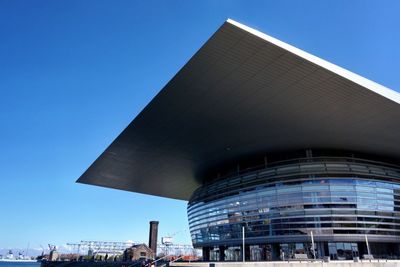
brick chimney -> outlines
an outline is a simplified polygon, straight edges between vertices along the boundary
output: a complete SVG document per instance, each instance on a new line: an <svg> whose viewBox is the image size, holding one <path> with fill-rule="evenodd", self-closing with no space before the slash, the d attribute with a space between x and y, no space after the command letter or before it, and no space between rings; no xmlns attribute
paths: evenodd
<svg viewBox="0 0 400 267"><path fill-rule="evenodd" d="M157 252L157 246L158 230L158 226L159 222L157 221L150 221L149 241L149 246L152 250L154 254L154 258L156 258Z"/></svg>

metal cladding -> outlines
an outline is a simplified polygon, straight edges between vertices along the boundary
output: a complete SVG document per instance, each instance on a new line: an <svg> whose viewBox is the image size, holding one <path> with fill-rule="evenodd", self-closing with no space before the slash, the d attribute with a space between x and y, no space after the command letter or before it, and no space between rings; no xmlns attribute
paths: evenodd
<svg viewBox="0 0 400 267"><path fill-rule="evenodd" d="M323 148L342 149L400 158L400 147L398 140L400 129L400 95L396 92L255 30L229 19L212 36L188 62L100 156L77 181L83 183L184 200L188 200L192 194L204 181L207 171L228 162L251 155L308 148Z"/></svg>
<svg viewBox="0 0 400 267"><path fill-rule="evenodd" d="M157 221L150 221L149 239L149 246L152 250L155 256L157 255L157 248L158 230L158 226L159 222Z"/></svg>

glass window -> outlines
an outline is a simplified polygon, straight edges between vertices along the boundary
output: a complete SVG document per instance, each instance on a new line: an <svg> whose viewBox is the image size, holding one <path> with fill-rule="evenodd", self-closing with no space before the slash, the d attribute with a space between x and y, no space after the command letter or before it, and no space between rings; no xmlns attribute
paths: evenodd
<svg viewBox="0 0 400 267"><path fill-rule="evenodd" d="M335 233L342 234L375 234L396 235L394 223L400 223L400 219L395 221L394 217L400 217L400 184L396 184L358 178L334 178L313 176L313 178L297 177L293 179L283 179L276 177L262 177L253 174L248 177L260 183L242 184L241 178L235 177L229 181L219 182L206 190L197 190L196 195L196 202L188 205L188 217L192 239L195 244L217 240L241 239L242 224L247 224L247 237L257 237L277 235L309 235L309 229L313 229L315 234L322 234L331 235ZM357 252L357 243L337 243L331 242L329 246L329 253L335 257L346 258ZM286 244L292 253L306 251L307 247L302 243ZM231 249L225 248L225 258L235 260L242 250ZM253 245L249 257L253 259L258 259L260 246ZM217 257L218 249L214 249L214 257ZM229 190L233 190L230 196L226 196ZM226 191L220 189L216 192L218 186Z"/></svg>
<svg viewBox="0 0 400 267"><path fill-rule="evenodd" d="M368 180L364 180L358 179L360 180L355 180L356 184L362 185L366 185L367 187L367 185L372 187L376 187L376 183L373 181Z"/></svg>
<svg viewBox="0 0 400 267"><path fill-rule="evenodd" d="M357 192L357 196L360 197L371 198L375 198L376 196L376 195L372 193L362 192Z"/></svg>
<svg viewBox="0 0 400 267"><path fill-rule="evenodd" d="M366 192L375 193L375 188L371 187L363 186L356 186L356 190L362 192Z"/></svg>
<svg viewBox="0 0 400 267"><path fill-rule="evenodd" d="M345 186L335 185L331 185L330 188L330 190L335 191L354 191L354 186Z"/></svg>
<svg viewBox="0 0 400 267"><path fill-rule="evenodd" d="M301 192L301 187L299 186L290 186L286 187L277 189L277 193L280 194L292 192Z"/></svg>
<svg viewBox="0 0 400 267"><path fill-rule="evenodd" d="M329 186L327 185L303 185L302 188L303 191L318 191L329 190Z"/></svg>
<svg viewBox="0 0 400 267"><path fill-rule="evenodd" d="M328 180L330 184L354 184L354 180L350 179L330 179Z"/></svg>

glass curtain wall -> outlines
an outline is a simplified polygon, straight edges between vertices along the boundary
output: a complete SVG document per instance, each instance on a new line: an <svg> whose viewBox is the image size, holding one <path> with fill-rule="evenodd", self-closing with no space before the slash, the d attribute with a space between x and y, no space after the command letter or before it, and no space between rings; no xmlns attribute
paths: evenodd
<svg viewBox="0 0 400 267"><path fill-rule="evenodd" d="M252 260L256 260L266 253L256 245L263 244L281 243L281 249L289 255L299 253L310 254L309 244L311 231L317 242L330 242L324 253L336 258L347 258L358 253L355 244L344 240L350 236L353 242L364 241L366 234L373 243L377 240L397 243L400 238L400 183L396 182L400 179L400 171L392 166L381 165L368 161L348 162L348 159L335 158L335 160L314 158L305 162L299 162L232 176L204 186L196 191L188 205L188 213L191 236L195 246L208 246L212 244L233 245L241 245L242 227L245 227L246 244L251 245L250 249ZM343 243L332 243L344 237ZM227 253L229 259L236 258Z"/></svg>

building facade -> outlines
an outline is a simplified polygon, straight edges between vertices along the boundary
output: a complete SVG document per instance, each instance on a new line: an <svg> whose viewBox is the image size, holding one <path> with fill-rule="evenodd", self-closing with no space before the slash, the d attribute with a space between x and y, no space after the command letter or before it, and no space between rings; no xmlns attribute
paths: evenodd
<svg viewBox="0 0 400 267"><path fill-rule="evenodd" d="M128 261L147 260L153 260L155 259L154 254L151 248L144 244L140 244L136 245L131 246L133 247L127 248L124 252L123 257L124 261Z"/></svg>
<svg viewBox="0 0 400 267"><path fill-rule="evenodd" d="M100 156L78 180L78 182L188 201L187 211L193 246L203 249L204 260L238 261L243 258L256 261L293 258L300 254L320 258L329 256L332 260L349 259L371 253L375 257L400 258L400 142L400 94L392 90L233 20L227 20ZM316 244L312 248L312 236Z"/></svg>
<svg viewBox="0 0 400 267"><path fill-rule="evenodd" d="M351 259L355 256L368 254L365 236L369 239L372 252L375 256L389 258L399 256L400 214L400 167L373 157L359 156L355 153L325 150L325 151L307 149L293 154L287 152L275 158L286 158L285 160L267 161L263 164L242 171L239 169L207 183L195 191L188 205L188 216L194 246L203 247L203 256L209 260L227 260L234 261L242 259L243 226L245 241L245 255L248 261L279 259L283 254L290 259L296 254L306 254L310 257L314 256L311 241L311 231L315 242L315 251L317 259L327 255L334 259Z"/></svg>

